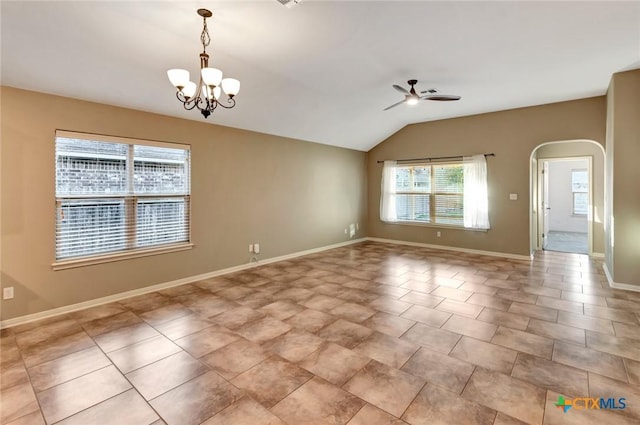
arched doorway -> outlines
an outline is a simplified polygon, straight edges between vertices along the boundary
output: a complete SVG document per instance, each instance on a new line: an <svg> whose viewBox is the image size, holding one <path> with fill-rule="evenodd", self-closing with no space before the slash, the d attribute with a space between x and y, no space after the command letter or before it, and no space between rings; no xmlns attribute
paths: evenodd
<svg viewBox="0 0 640 425"><path fill-rule="evenodd" d="M533 149L530 158L530 249L532 254L536 251L543 249L549 233L549 199L544 199L550 192L545 185L549 176L548 172L545 181L544 170L550 164L564 162L571 160L584 160L587 165L583 168L588 170L588 193L572 193L569 186L566 203L572 206L572 212L586 213L586 228L587 232L586 251L590 256L602 257L604 252L604 174L605 160L604 149L601 144L592 140L568 140L542 143ZM573 220L578 222L580 218L574 215ZM579 252L574 250L567 248L567 252ZM579 173L572 173L575 177ZM573 184L570 180L568 185Z"/></svg>

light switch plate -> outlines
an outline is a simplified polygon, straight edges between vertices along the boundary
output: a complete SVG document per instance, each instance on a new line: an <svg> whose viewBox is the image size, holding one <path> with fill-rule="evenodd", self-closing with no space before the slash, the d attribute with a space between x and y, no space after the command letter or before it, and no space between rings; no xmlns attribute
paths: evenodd
<svg viewBox="0 0 640 425"><path fill-rule="evenodd" d="M3 298L4 300L13 299L14 297L14 288L12 287L5 287L7 288L3 288Z"/></svg>
<svg viewBox="0 0 640 425"><path fill-rule="evenodd" d="M509 198L511 200L516 200L518 199L518 195L515 193L510 193Z"/></svg>

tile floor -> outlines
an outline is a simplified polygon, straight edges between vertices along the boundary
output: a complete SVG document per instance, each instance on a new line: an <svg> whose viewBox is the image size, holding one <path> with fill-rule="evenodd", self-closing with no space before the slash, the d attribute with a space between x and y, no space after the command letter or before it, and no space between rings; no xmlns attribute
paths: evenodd
<svg viewBox="0 0 640 425"><path fill-rule="evenodd" d="M164 290L1 331L1 424L192 424L257 425L346 424L350 425L403 424L581 424L640 424L640 294L608 288L600 263L580 255L543 252L530 262L420 248L367 242ZM570 410L567 414L553 405L559 397L626 397L626 410Z"/></svg>
<svg viewBox="0 0 640 425"><path fill-rule="evenodd" d="M547 240L545 249L551 251L555 251L571 253L586 254L588 253L588 233L584 232L574 232L548 231Z"/></svg>

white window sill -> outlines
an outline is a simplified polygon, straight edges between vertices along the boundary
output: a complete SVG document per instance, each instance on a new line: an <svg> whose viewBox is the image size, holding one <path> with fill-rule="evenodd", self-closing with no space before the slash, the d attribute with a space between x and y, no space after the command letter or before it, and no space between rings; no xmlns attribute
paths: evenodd
<svg viewBox="0 0 640 425"><path fill-rule="evenodd" d="M194 247L194 243L182 243L184 244L171 245L153 248L128 251L75 259L63 260L55 262L51 265L54 271L62 270L87 266L136 258L150 256L180 251L189 250Z"/></svg>
<svg viewBox="0 0 640 425"><path fill-rule="evenodd" d="M398 225L411 226L426 227L435 228L452 229L465 231L486 232L491 229L484 229L468 228L461 226L450 225L434 223L428 223L409 221L398 221L394 222L382 221L382 223L390 225Z"/></svg>

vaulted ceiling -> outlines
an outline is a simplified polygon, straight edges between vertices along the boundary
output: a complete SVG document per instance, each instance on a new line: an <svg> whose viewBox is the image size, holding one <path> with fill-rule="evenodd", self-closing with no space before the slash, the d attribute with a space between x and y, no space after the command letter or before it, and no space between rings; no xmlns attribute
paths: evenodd
<svg viewBox="0 0 640 425"><path fill-rule="evenodd" d="M211 65L242 81L236 109L216 111L206 122L366 151L408 124L601 95L605 93L612 73L640 67L640 2L543 2L321 1L305 0L288 10L275 0L228 1L159 1L61 2L3 1L1 5L1 83L5 85L201 121L205 120L196 111L183 111L165 74L168 68L187 68L194 74L198 71L202 21L195 11L202 6L215 13L208 23L211 35ZM421 102L415 106L401 105L386 112L382 109L404 98L391 84L405 85L412 78L419 80L417 89L437 88L441 93L462 95L460 102Z"/></svg>

